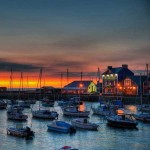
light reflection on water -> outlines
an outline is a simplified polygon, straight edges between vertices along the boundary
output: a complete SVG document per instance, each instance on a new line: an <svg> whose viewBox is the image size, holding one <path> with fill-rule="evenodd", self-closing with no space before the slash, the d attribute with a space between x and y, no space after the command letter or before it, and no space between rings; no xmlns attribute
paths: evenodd
<svg viewBox="0 0 150 150"><path fill-rule="evenodd" d="M32 119L31 111L30 109L26 109L25 111L29 116L28 122L25 123L29 125L30 127L32 124L32 128L35 132L35 136L33 140L27 140L20 138L6 135L6 128L9 126L14 124L14 121L7 120L6 114L6 110L0 110L0 150L5 150L9 149L14 150L22 149L29 150L56 150L61 147L65 145L69 145L75 148L79 148L81 150L127 150L125 149L131 150L135 149L136 150L149 150L150 144L149 145L150 133L150 124L147 124L139 123L138 128L138 130L119 129L113 128L110 127L106 125L106 120L103 118L92 114L92 112L91 111L90 117L90 121L94 122L99 123L100 126L98 131L91 131L79 130L74 134L65 134L53 132L48 132L47 129L47 124L51 122L52 121L46 120L36 119ZM69 122L70 122L72 118L70 117L64 117L60 108L56 107L55 109L59 112L59 119L61 120L65 120ZM125 107L133 113L137 113L137 109L136 106L127 106ZM91 103L87 102L86 105L89 111L91 107ZM98 105L98 103L94 103L94 105Z"/></svg>
<svg viewBox="0 0 150 150"><path fill-rule="evenodd" d="M138 109L137 111L137 106L133 105L127 105L124 107L130 111L130 112L135 114L136 112L137 114Z"/></svg>

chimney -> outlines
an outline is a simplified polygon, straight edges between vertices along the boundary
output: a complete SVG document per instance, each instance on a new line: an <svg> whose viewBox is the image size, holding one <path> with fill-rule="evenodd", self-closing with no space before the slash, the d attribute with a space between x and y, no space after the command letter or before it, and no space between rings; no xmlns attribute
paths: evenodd
<svg viewBox="0 0 150 150"><path fill-rule="evenodd" d="M110 70L112 69L112 66L110 66L106 67Z"/></svg>
<svg viewBox="0 0 150 150"><path fill-rule="evenodd" d="M128 65L126 64L122 64L122 68L128 68Z"/></svg>

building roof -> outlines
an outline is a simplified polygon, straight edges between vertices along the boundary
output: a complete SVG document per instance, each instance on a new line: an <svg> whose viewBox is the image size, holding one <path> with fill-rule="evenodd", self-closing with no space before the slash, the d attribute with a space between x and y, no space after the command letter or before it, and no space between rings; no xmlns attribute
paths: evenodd
<svg viewBox="0 0 150 150"><path fill-rule="evenodd" d="M115 74L116 73L117 74L124 68L120 67L116 67L118 68L113 68L111 69L112 73L114 73Z"/></svg>
<svg viewBox="0 0 150 150"><path fill-rule="evenodd" d="M118 74L123 71L123 72L127 72L134 73L127 68L119 67L115 68L113 68L109 69L102 74Z"/></svg>
<svg viewBox="0 0 150 150"><path fill-rule="evenodd" d="M67 88L72 89L87 89L87 87L92 83L90 82L94 82L91 80L88 80L84 81L74 81L65 86L64 85L64 89L69 89ZM82 87L79 86L82 84Z"/></svg>

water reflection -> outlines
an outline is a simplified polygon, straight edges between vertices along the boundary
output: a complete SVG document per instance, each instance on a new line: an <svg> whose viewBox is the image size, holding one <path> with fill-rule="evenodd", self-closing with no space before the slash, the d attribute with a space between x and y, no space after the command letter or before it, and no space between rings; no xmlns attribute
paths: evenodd
<svg viewBox="0 0 150 150"><path fill-rule="evenodd" d="M137 114L138 108L137 110L137 106L133 105L126 105L125 108L130 111L130 112L135 114L136 112Z"/></svg>
<svg viewBox="0 0 150 150"><path fill-rule="evenodd" d="M49 150L57 150L61 147L65 145L69 145L72 147L77 148L80 150L117 150L127 150L125 149L131 150L135 149L136 150L149 150L150 145L149 141L150 137L150 124L146 124L139 122L138 126L138 130L133 130L113 128L106 125L106 121L104 117L96 116L98 115L93 115L92 110L89 118L91 122L97 123L100 125L99 129L97 132L81 130L77 130L76 134L62 134L55 132L48 132L47 129L47 124L51 122L51 120L46 120L36 119L32 118L31 110L29 109L25 109L25 111L29 116L27 124L31 125L32 123L32 128L35 132L35 136L33 140L26 140L21 138L17 138L12 136L8 136L6 133L6 128L14 123L12 122L14 121L7 120L6 111L7 110L0 110L0 150L5 150L9 149L14 150L22 149L31 150L42 150L40 149ZM60 113L59 118L60 120L64 120L70 123L73 117L69 117L63 116L62 112L59 106L55 109ZM135 113L138 111L137 110L136 106L126 106L126 107L131 113ZM98 105L98 103L94 103L86 102L84 105L86 106L86 110L90 110L92 104L94 105Z"/></svg>

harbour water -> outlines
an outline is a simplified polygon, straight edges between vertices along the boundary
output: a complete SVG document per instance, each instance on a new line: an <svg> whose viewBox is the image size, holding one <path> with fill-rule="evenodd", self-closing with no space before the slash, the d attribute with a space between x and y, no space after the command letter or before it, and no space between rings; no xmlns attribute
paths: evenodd
<svg viewBox="0 0 150 150"><path fill-rule="evenodd" d="M57 150L63 146L68 145L73 148L77 148L80 150L150 150L150 124L146 124L141 122L139 122L137 129L122 129L114 128L107 126L105 119L95 115L93 115L91 110L90 121L94 122L99 124L100 126L98 131L94 131L80 130L78 128L76 134L63 134L55 132L51 132L47 131L47 124L52 121L32 118L31 109L25 109L24 112L29 116L28 121L23 123L24 124L32 127L32 128L35 133L35 137L31 140L27 140L23 138L14 137L7 134L6 130L8 126L12 126L17 122L7 120L7 115L6 110L0 110L0 150L53 150ZM72 118L68 117L64 117L59 106L54 108L59 112L59 119L64 120L70 122ZM136 106L126 106L131 111L136 112ZM85 104L88 110L90 110L92 103L86 102ZM94 103L95 106L99 103ZM36 109L34 105L33 109ZM38 104L35 105L38 106Z"/></svg>

